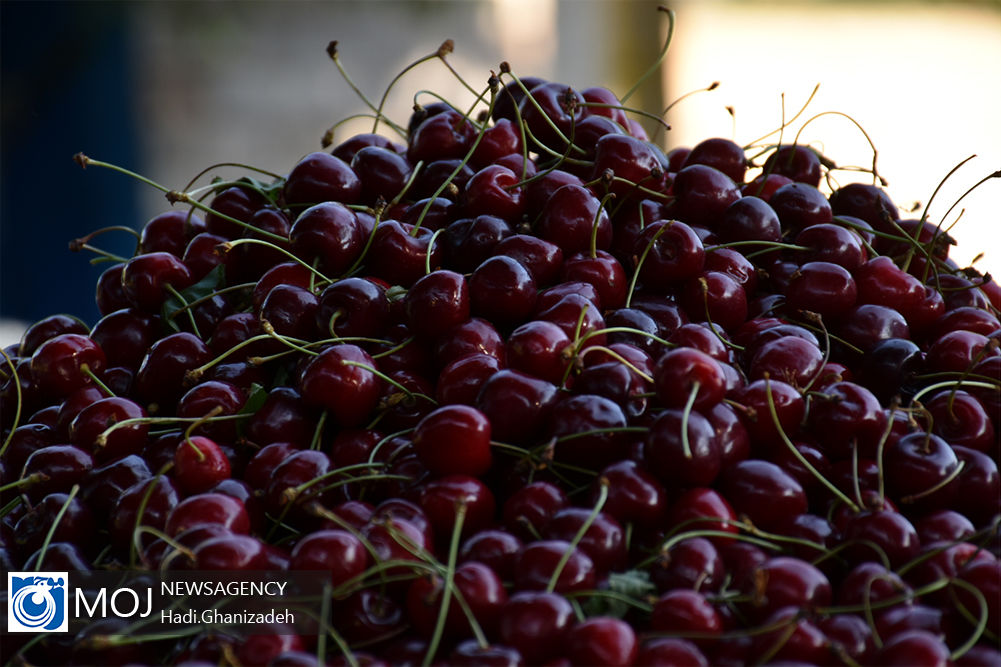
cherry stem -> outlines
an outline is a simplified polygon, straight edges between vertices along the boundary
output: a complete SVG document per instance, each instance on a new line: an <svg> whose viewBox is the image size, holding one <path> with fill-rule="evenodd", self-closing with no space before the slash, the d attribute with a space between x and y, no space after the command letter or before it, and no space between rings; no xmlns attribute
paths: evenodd
<svg viewBox="0 0 1001 667"><path fill-rule="evenodd" d="M301 265L309 271L316 277L319 278L321 283L328 284L333 282L332 280L291 252L263 239L259 239L248 237L243 238L219 244L225 252L229 252L232 248L249 243L251 244L262 245L277 251L282 254L288 257L293 261Z"/></svg>
<svg viewBox="0 0 1001 667"><path fill-rule="evenodd" d="M440 235L444 232L445 228L443 227L434 231L428 242L427 251L425 254L425 275L430 274L432 270L431 264L432 260L434 245Z"/></svg>
<svg viewBox="0 0 1001 667"><path fill-rule="evenodd" d="M985 632L990 615L990 610L984 594L974 585L958 577L953 577L949 582L964 589L976 599L979 608L977 616L973 616L963 603L959 600L954 589L949 589L950 596L953 598L954 606L966 619L975 625L974 631L968 640L954 650L949 658L954 661L959 659L978 643Z"/></svg>
<svg viewBox="0 0 1001 667"><path fill-rule="evenodd" d="M675 12L672 10L663 6L658 6L657 10L663 12L667 15L668 25L668 32L657 58L651 66L641 75L639 79L620 99L623 104L634 94L645 81L659 71L665 58L672 41L676 22Z"/></svg>
<svg viewBox="0 0 1001 667"><path fill-rule="evenodd" d="M42 566L45 555L57 528L72 502L80 489L80 484L74 484L60 509L54 518L52 523L38 552L38 559L36 562L34 570L36 572L40 571Z"/></svg>
<svg viewBox="0 0 1001 667"><path fill-rule="evenodd" d="M597 255L597 236L601 214L605 211L606 203L615 198L615 193L609 192L601 199L593 221L590 237L590 258L594 259Z"/></svg>
<svg viewBox="0 0 1001 667"><path fill-rule="evenodd" d="M790 119L785 119L785 103L784 105L785 96L783 92L782 99L783 103L782 108L783 118L780 127L764 135L745 145L745 150L762 142L777 133L780 135L780 144L782 134L785 128L788 127L799 118L810 104L819 90L820 85L818 82L815 86L800 109Z"/></svg>
<svg viewBox="0 0 1001 667"><path fill-rule="evenodd" d="M693 383L686 402L682 415L681 432L683 451L684 456L687 460L691 460L693 456L689 441L688 428L689 420L697 394L700 388L700 383L697 379Z"/></svg>
<svg viewBox="0 0 1001 667"><path fill-rule="evenodd" d="M390 82L384 92L377 107L374 109L376 116L373 126L372 133L376 133L380 122L384 117L383 111L385 103L392 88L402 77L412 69L424 63L437 58L443 58L442 50L452 41L447 39L435 52L421 57L409 64L396 74Z"/></svg>
<svg viewBox="0 0 1001 667"><path fill-rule="evenodd" d="M194 334L201 340L202 336L197 325L193 312L184 296L172 285L169 283L164 283L164 289L182 304L182 308L180 310L186 314Z"/></svg>
<svg viewBox="0 0 1001 667"><path fill-rule="evenodd" d="M799 144L799 137L809 124L822 117L828 115L836 115L847 119L858 128L869 144L872 151L872 161L871 172L874 178L878 180L881 185L886 186L888 181L878 174L876 163L878 152L871 138L862 126L856 120L846 113L838 111L826 111L815 115L805 121L797 132L794 139L794 144Z"/></svg>
<svg viewBox="0 0 1001 667"><path fill-rule="evenodd" d="M551 130L555 132L557 137L569 146L570 151L576 150L577 153L583 154L586 152L580 147L575 145L563 132L543 109L537 100L531 96L530 91L518 77L512 73L509 73L512 78L524 94L523 102L529 103L533 105ZM554 156L560 155L540 142L536 142L544 151ZM529 128L525 127L525 131L530 137L534 138Z"/></svg>
<svg viewBox="0 0 1001 667"><path fill-rule="evenodd" d="M345 360L341 362L344 365L358 367L367 370L377 377L390 384L398 389L410 398L422 398L434 405L438 405L437 401L433 398L423 393L412 391L399 382L382 372L364 363L351 360Z"/></svg>
<svg viewBox="0 0 1001 667"><path fill-rule="evenodd" d="M860 511L860 507L836 486L823 476L795 446L783 429L780 422L771 388L771 380L765 376L765 386L769 411L774 424L781 439L788 449L805 468L837 497L856 513Z"/></svg>
<svg viewBox="0 0 1001 667"><path fill-rule="evenodd" d="M648 383L654 383L653 377L642 371L631 362L616 351L606 346L598 345L593 345L582 350L577 357L581 361L586 354L597 351L603 352L617 360L639 376Z"/></svg>
<svg viewBox="0 0 1001 667"><path fill-rule="evenodd" d="M580 527L559 560L545 590L549 593L554 593L559 578L572 555L588 530L597 518L607 500L610 483L606 476L599 478L598 498L588 517Z"/></svg>
<svg viewBox="0 0 1001 667"><path fill-rule="evenodd" d="M327 53L338 69L342 77L357 96L369 109L378 114L377 108L358 87L347 73L340 61L337 47L338 41L331 41L327 47ZM391 127L402 137L406 137L406 133L404 129L391 121L391 120L383 116L382 120Z"/></svg>
<svg viewBox="0 0 1001 667"><path fill-rule="evenodd" d="M42 472L38 471L31 474L26 477L22 477L15 481L0 485L0 493L3 493L15 488L49 480L49 476Z"/></svg>
<svg viewBox="0 0 1001 667"><path fill-rule="evenodd" d="M12 439L15 430L19 425L22 414L23 401L22 388L16 366L12 359L4 349L0 348L0 355L2 355L11 372L10 380L12 380L16 397L16 404L14 414L14 418L9 431L0 447L0 459L2 459Z"/></svg>
<svg viewBox="0 0 1001 667"><path fill-rule="evenodd" d="M998 384L960 378L953 380L936 383L923 388L912 396L910 404L914 405L918 403L921 397L930 392L943 388L958 388L962 386L989 389L998 389Z"/></svg>
<svg viewBox="0 0 1001 667"><path fill-rule="evenodd" d="M900 498L900 503L905 504L909 504L928 496L943 488L956 479L965 467L967 461L961 460L956 467L944 478L927 489L923 491Z"/></svg>
<svg viewBox="0 0 1001 667"><path fill-rule="evenodd" d="M302 345L308 343L308 341L302 341L278 333L268 320L261 318L259 322L266 335L277 340L293 350L300 352L309 356L318 356L319 353L308 349Z"/></svg>
<svg viewBox="0 0 1001 667"><path fill-rule="evenodd" d="M456 503L455 516L449 550L440 605L435 626L422 663L423 667L429 667L433 660L443 636L448 610L455 586L454 579L462 528L468 507L464 501L460 500Z"/></svg>

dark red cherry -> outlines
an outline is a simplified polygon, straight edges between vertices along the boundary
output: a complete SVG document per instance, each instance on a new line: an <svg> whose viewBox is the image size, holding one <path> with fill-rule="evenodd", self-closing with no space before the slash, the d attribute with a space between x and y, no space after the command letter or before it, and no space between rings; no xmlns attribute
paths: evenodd
<svg viewBox="0 0 1001 667"><path fill-rule="evenodd" d="M437 160L463 158L474 140L477 130L466 117L453 109L448 109L424 119L410 135L408 142L407 158L411 165L421 161L428 163Z"/></svg>
<svg viewBox="0 0 1001 667"><path fill-rule="evenodd" d="M916 629L903 631L889 637L877 654L876 662L892 667L901 666L924 665L928 667L947 667L953 663L950 657L950 651L944 640L935 634L926 630Z"/></svg>
<svg viewBox="0 0 1001 667"><path fill-rule="evenodd" d="M465 602L476 623L484 630L493 635L503 606L508 600L508 596L497 574L483 563L469 561L459 565L456 569L453 578L455 589ZM411 583L406 596L406 605L412 623L420 636L429 637L433 635L445 594L454 595L445 591L444 579L437 575L419 577ZM471 632L471 622L462 606L453 598L446 613L444 629L446 636L455 637L468 636Z"/></svg>
<svg viewBox="0 0 1001 667"><path fill-rule="evenodd" d="M798 230L813 225L830 223L833 219L832 208L826 197L814 186L799 182L794 182L778 189L769 200L769 204L775 211L778 216L783 228Z"/></svg>
<svg viewBox="0 0 1001 667"><path fill-rule="evenodd" d="M387 325L389 320L389 306L384 289L374 281L358 277L348 277L330 284L320 293L316 317L318 330L325 336L366 337L374 337L379 335Z"/></svg>
<svg viewBox="0 0 1001 667"><path fill-rule="evenodd" d="M653 664L676 665L689 665L693 667L709 667L709 663L705 655L693 642L686 639L671 637L652 637L645 640L640 647L635 664L642 665Z"/></svg>
<svg viewBox="0 0 1001 667"><path fill-rule="evenodd" d="M609 188L619 201L630 199L640 200L647 196L640 188L656 191L662 190L663 184L664 170L657 150L650 143L628 135L614 132L603 135L594 146L594 158L591 179L600 179L609 171L614 180Z"/></svg>
<svg viewBox="0 0 1001 667"><path fill-rule="evenodd" d="M356 151L350 160L351 168L361 181L361 190L360 201L370 205L374 204L379 197L386 201L390 201L404 190L411 173L411 166L406 159L390 147L376 146L365 146Z"/></svg>
<svg viewBox="0 0 1001 667"><path fill-rule="evenodd" d="M625 456L626 438L623 430L627 425L627 420L621 408L615 402L601 396L582 394L563 398L553 407L549 416L547 433L549 437L555 438L555 456L558 461L596 470Z"/></svg>
<svg viewBox="0 0 1001 667"><path fill-rule="evenodd" d="M501 240L493 249L494 254L507 256L519 262L529 271L537 286L542 287L549 285L559 277L563 259L563 251L558 245L534 236L523 234L516 234Z"/></svg>
<svg viewBox="0 0 1001 667"><path fill-rule="evenodd" d="M567 646L566 654L572 664L583 665L629 666L634 664L638 651L638 641L632 626L622 619L610 617L593 616L571 628L566 638Z"/></svg>
<svg viewBox="0 0 1001 667"><path fill-rule="evenodd" d="M502 609L497 632L504 644L514 647L529 664L539 664L563 654L566 635L575 622L573 608L568 600L560 594L538 591L522 591L512 594Z"/></svg>
<svg viewBox="0 0 1001 667"><path fill-rule="evenodd" d="M166 252L155 252L135 256L126 263L122 271L122 284L123 290L131 305L148 312L158 312L171 289L181 291L194 282L194 276L180 258Z"/></svg>
<svg viewBox="0 0 1001 667"><path fill-rule="evenodd" d="M721 475L721 491L737 512L747 515L754 525L767 529L777 525L786 517L801 514L807 510L807 499L802 487L794 478L772 462L759 459L748 459L739 462L724 470Z"/></svg>
<svg viewBox="0 0 1001 667"><path fill-rule="evenodd" d="M698 645L709 646L714 638L723 632L723 620L711 602L701 592L679 588L663 593L654 605L650 621L651 627L655 632L676 634L682 636L690 635L698 638L693 641Z"/></svg>
<svg viewBox="0 0 1001 667"><path fill-rule="evenodd" d="M97 461L111 461L130 455L141 453L146 443L149 425L140 421L116 428L105 436L101 437L104 432L119 422L146 417L146 413L140 405L128 399L119 397L106 397L92 403L82 410L71 422L69 430L72 441L82 448L92 452Z"/></svg>
<svg viewBox="0 0 1001 667"><path fill-rule="evenodd" d="M322 152L314 152L301 159L293 168L287 177L284 188L285 201L294 207L302 208L329 201L351 204L357 202L361 196L362 184L358 177L346 162L332 155Z"/></svg>
<svg viewBox="0 0 1001 667"><path fill-rule="evenodd" d="M531 88L528 94L519 103L521 118L537 145L541 145L540 150L562 154L567 148L567 141L572 135L575 122L581 120L584 98L577 92L563 83L545 82Z"/></svg>
<svg viewBox="0 0 1001 667"><path fill-rule="evenodd" d="M827 321L836 321L854 306L857 298L857 287L849 271L840 265L822 261L812 261L804 264L792 275L789 283L785 290L785 296L789 306L798 310L815 312Z"/></svg>
<svg viewBox="0 0 1001 667"><path fill-rule="evenodd" d="M705 226L711 228L715 227L729 206L742 197L739 188L729 176L715 168L704 164L690 164L677 172L673 185L673 190L679 218L690 225Z"/></svg>
<svg viewBox="0 0 1001 667"><path fill-rule="evenodd" d="M465 279L461 274L446 270L436 270L418 279L408 291L404 299L408 322L411 330L427 339L436 339L448 330L468 320L470 315L470 301L469 288Z"/></svg>
<svg viewBox="0 0 1001 667"><path fill-rule="evenodd" d="M285 442L302 447L308 447L312 439L315 428L315 416L310 408L306 405L298 391L290 387L276 387L269 392L263 404L247 422L246 433L250 440L262 446L276 442Z"/></svg>
<svg viewBox="0 0 1001 667"><path fill-rule="evenodd" d="M366 265L369 271L391 284L397 284L408 287L427 272L428 264L432 270L437 268L440 261L440 248L436 243L432 245L433 232L425 227L418 227L393 220L382 220L377 227L366 257Z"/></svg>
<svg viewBox="0 0 1001 667"><path fill-rule="evenodd" d="M189 494L204 493L221 481L230 477L231 471L231 464L222 448L214 441L203 436L185 437L178 446L174 458L174 477L183 491Z"/></svg>
<svg viewBox="0 0 1001 667"><path fill-rule="evenodd" d="M156 317L135 309L128 308L115 311L104 316L95 325L90 334L91 339L99 345L104 352L109 366L120 366L131 369L137 369L147 350L157 338L159 321Z"/></svg>
<svg viewBox="0 0 1001 667"><path fill-rule="evenodd" d="M658 397L665 406L680 409L690 404L692 408L698 411L707 411L724 398L725 390L725 377L719 363L707 354L692 347L677 347L663 354L657 361L654 370L655 387Z"/></svg>
<svg viewBox="0 0 1001 667"><path fill-rule="evenodd" d="M531 539L539 536L551 517L570 504L565 493L558 485L544 481L533 481L519 488L504 502L502 512L504 525L513 533L526 539Z"/></svg>
<svg viewBox="0 0 1001 667"><path fill-rule="evenodd" d="M92 338L82 334L66 333L48 339L35 350L31 357L30 365L32 381L44 392L54 398L62 398L76 390L93 383L90 373L100 376L107 363L104 351Z"/></svg>
<svg viewBox="0 0 1001 667"><path fill-rule="evenodd" d="M695 487L683 492L674 502L669 510L669 525L679 528L694 530L709 530L737 534L738 528L734 524L737 518L735 510L728 499L712 488L704 487ZM711 540L717 545L728 543L733 539L727 536L712 536Z"/></svg>
<svg viewBox="0 0 1001 667"><path fill-rule="evenodd" d="M515 555L519 552L523 545L522 541L514 535L505 531L493 529L479 531L466 539L462 542L459 553L459 562L472 561L481 562L489 567L504 580L510 581L513 576L513 564Z"/></svg>
<svg viewBox="0 0 1001 667"><path fill-rule="evenodd" d="M515 558L514 575L514 586L516 590L546 590L551 579L556 576L555 592L560 594L595 588L597 572L593 561L579 548L566 541L560 540L539 540L525 545ZM562 569L557 572L562 563Z"/></svg>
<svg viewBox="0 0 1001 667"><path fill-rule="evenodd" d="M503 327L517 324L525 320L534 309L536 297L536 285L529 271L519 261L504 255L498 255L486 260L476 268L469 280L469 290L472 314L482 317Z"/></svg>
<svg viewBox="0 0 1001 667"><path fill-rule="evenodd" d="M317 335L316 323L318 306L318 300L315 294L310 290L292 285L276 285L268 294L261 306L258 317L261 322L266 322L278 335L303 340L314 340Z"/></svg>
<svg viewBox="0 0 1001 667"><path fill-rule="evenodd" d="M160 409L172 405L185 393L187 386L185 382L187 372L207 363L211 358L211 353L205 343L192 333L181 332L165 336L152 345L136 374L135 385L137 395L149 403L155 403ZM150 407L146 408L151 412L156 412Z"/></svg>
<svg viewBox="0 0 1001 667"><path fill-rule="evenodd" d="M95 299L98 310L101 315L106 315L117 310L134 306L131 299L126 294L122 284L122 276L125 263L121 262L112 265L104 270L98 278L95 291Z"/></svg>
<svg viewBox="0 0 1001 667"><path fill-rule="evenodd" d="M812 262L817 261L829 262L841 266L850 272L854 272L864 265L868 258L868 253L859 234L848 228L835 224L816 224L803 229L794 237L794 244L810 248L800 252L804 260Z"/></svg>
<svg viewBox="0 0 1001 667"><path fill-rule="evenodd" d="M563 540L568 542L575 539L578 533L589 523L578 543L578 548L590 557L599 573L622 569L625 565L627 556L624 530L617 520L607 513L600 510L596 515L591 509L576 507L566 507L555 512L545 524L542 536L547 539Z"/></svg>
<svg viewBox="0 0 1001 667"><path fill-rule="evenodd" d="M746 320L748 312L747 295L740 283L726 273L715 271L706 271L697 276L689 279L683 285L680 300L688 315L694 321L711 321L726 330L734 329Z"/></svg>
<svg viewBox="0 0 1001 667"><path fill-rule="evenodd" d="M606 251L598 250L594 254L580 253L568 257L564 263L562 275L564 281L577 281L592 284L598 292L601 303L606 309L619 308L625 305L628 288L628 280L624 269L617 259Z"/></svg>
<svg viewBox="0 0 1001 667"><path fill-rule="evenodd" d="M572 352L571 341L563 329L551 322L544 320L533 320L516 327L510 334L505 345L505 359L509 368L521 371L556 384L561 384L567 374Z"/></svg>
<svg viewBox="0 0 1001 667"><path fill-rule="evenodd" d="M813 609L829 605L832 598L832 588L829 580L817 567L801 559L785 556L775 556L760 564L755 571L755 580L758 582L753 603L755 616L764 617L784 607L792 606L802 609Z"/></svg>
<svg viewBox="0 0 1001 667"><path fill-rule="evenodd" d="M367 239L354 213L343 204L333 201L326 201L310 207L301 212L296 219L289 232L292 250L299 258L329 275L336 275L342 273L350 267L361 252Z"/></svg>
<svg viewBox="0 0 1001 667"><path fill-rule="evenodd" d="M743 148L731 140L723 138L709 138L698 143L690 151L684 163L684 167L695 164L710 166L724 173L737 184L742 183L748 163Z"/></svg>
<svg viewBox="0 0 1001 667"><path fill-rule="evenodd" d="M498 92L491 116L496 123L501 119L507 119L515 123L519 117L517 110L526 92L547 81L541 78L533 76L525 76L509 82Z"/></svg>
<svg viewBox="0 0 1001 667"><path fill-rule="evenodd" d="M289 568L293 570L326 571L330 573L331 584L336 587L362 574L368 565L370 556L357 536L344 530L328 529L310 533L296 543L291 553Z"/></svg>
<svg viewBox="0 0 1001 667"><path fill-rule="evenodd" d="M644 458L651 471L668 486L707 486L713 482L720 470L721 462L719 444L709 421L697 411L684 412L679 409L669 409L662 412L651 426L644 443Z"/></svg>
<svg viewBox="0 0 1001 667"><path fill-rule="evenodd" d="M808 146L797 144L790 144L780 146L768 156L763 167L764 172L778 174L788 177L795 181L807 184L815 187L819 186L821 175L821 163L817 152Z"/></svg>
<svg viewBox="0 0 1001 667"><path fill-rule="evenodd" d="M691 227L679 221L654 221L646 226L636 239L632 251L639 264L640 276L649 289L664 293L671 285L696 276L702 271L705 260L705 252L701 241Z"/></svg>
<svg viewBox="0 0 1001 667"><path fill-rule="evenodd" d="M242 502L230 496L218 493L204 493L188 497L171 509L165 525L165 530L169 536L175 536L194 527L209 524L218 524L236 534L247 534L250 529L249 517Z"/></svg>
<svg viewBox="0 0 1001 667"><path fill-rule="evenodd" d="M465 214L471 217L482 215L494 216L510 223L519 222L524 208L522 189L518 184L521 176L510 169L500 165L493 164L482 168L473 175L466 184L462 199Z"/></svg>
<svg viewBox="0 0 1001 667"><path fill-rule="evenodd" d="M576 185L565 185L554 192L546 203L536 227L536 233L542 238L555 244L567 255L588 251L593 246L600 250L608 250L612 239L612 227L607 213L599 200L583 187Z"/></svg>
<svg viewBox="0 0 1001 667"><path fill-rule="evenodd" d="M776 242L782 239L781 224L777 215L763 196L753 191L731 203L721 215L716 231L722 241L727 242L754 241Z"/></svg>
<svg viewBox="0 0 1001 667"><path fill-rule="evenodd" d="M311 360L302 373L299 383L303 398L307 403L327 409L340 425L350 427L359 425L367 421L378 400L381 382L375 374L376 364L370 355L356 345L348 344L338 344L327 348Z"/></svg>
<svg viewBox="0 0 1001 667"><path fill-rule="evenodd" d="M492 461L490 442L491 436L491 423L483 413L473 407L462 405L445 405L428 414L417 425L412 435L413 446L422 463L435 475L461 474L479 476L488 470Z"/></svg>

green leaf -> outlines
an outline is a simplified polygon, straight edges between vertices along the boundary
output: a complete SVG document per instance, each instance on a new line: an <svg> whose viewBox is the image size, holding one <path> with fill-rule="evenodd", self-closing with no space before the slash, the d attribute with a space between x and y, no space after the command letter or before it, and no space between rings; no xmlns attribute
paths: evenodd
<svg viewBox="0 0 1001 667"><path fill-rule="evenodd" d="M639 602L645 602L647 597L656 593L656 586L652 583L648 572L641 570L631 570L624 572L614 572L609 575L605 590L618 596L635 600ZM597 594L587 599L582 606L587 616L610 616L618 618L624 618L628 612L636 607L621 599L608 595Z"/></svg>

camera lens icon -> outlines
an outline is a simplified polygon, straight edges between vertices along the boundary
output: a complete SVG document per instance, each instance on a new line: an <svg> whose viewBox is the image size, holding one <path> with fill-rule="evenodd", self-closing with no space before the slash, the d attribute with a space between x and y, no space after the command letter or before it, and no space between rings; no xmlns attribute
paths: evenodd
<svg viewBox="0 0 1001 667"><path fill-rule="evenodd" d="M66 572L44 572L18 573L10 572L8 576L8 632L62 632L67 630L66 606L68 577Z"/></svg>

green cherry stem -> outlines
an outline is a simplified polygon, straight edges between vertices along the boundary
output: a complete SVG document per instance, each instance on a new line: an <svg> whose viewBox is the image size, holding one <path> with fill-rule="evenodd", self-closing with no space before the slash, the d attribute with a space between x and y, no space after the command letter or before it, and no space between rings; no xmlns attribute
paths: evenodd
<svg viewBox="0 0 1001 667"><path fill-rule="evenodd" d="M765 376L765 386L769 411L777 431L786 447L807 470L836 496L856 513L860 511L859 506L817 470L795 446L781 426L771 389L771 380Z"/></svg>
<svg viewBox="0 0 1001 667"><path fill-rule="evenodd" d="M607 500L610 481L602 476L599 480L599 494L598 499L587 518L578 530L562 555L555 568L545 590L550 593L554 592L560 576L576 548L601 511Z"/></svg>
<svg viewBox="0 0 1001 667"><path fill-rule="evenodd" d="M447 564L445 570L441 604L439 608L434 630L428 643L428 647L422 662L423 667L430 667L443 636L449 607L455 586L454 579L462 528L468 507L465 502L461 500L456 503L455 520L451 537Z"/></svg>
<svg viewBox="0 0 1001 667"><path fill-rule="evenodd" d="M54 519L38 552L38 558L35 564L34 572L37 572L41 570L44 558L57 528L75 497L79 492L80 488L79 484L74 484L71 489L66 499Z"/></svg>
<svg viewBox="0 0 1001 667"><path fill-rule="evenodd" d="M642 74L638 80L621 98L623 105L636 92L645 81L655 74L660 71L662 64L673 39L676 21L676 16L673 10L662 6L658 6L657 10L663 12L667 15L668 25L668 29L667 34L657 58L651 66Z"/></svg>
<svg viewBox="0 0 1001 667"><path fill-rule="evenodd" d="M700 382L696 380L693 383L682 414L681 433L684 458L690 461L693 457L688 434L688 426L695 399L700 388Z"/></svg>
<svg viewBox="0 0 1001 667"><path fill-rule="evenodd" d="M0 349L0 355L2 355L11 372L10 378L13 383L16 399L16 403L14 411L14 417L9 431L0 447L0 458L1 460L10 443L14 433L20 422L23 404L22 388L16 366L11 358L5 350Z"/></svg>

